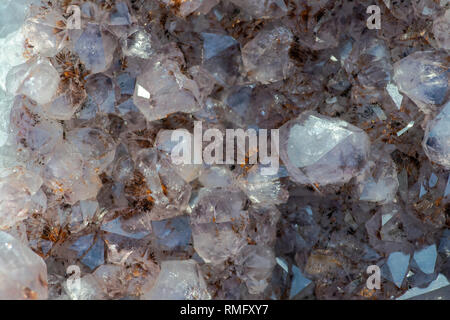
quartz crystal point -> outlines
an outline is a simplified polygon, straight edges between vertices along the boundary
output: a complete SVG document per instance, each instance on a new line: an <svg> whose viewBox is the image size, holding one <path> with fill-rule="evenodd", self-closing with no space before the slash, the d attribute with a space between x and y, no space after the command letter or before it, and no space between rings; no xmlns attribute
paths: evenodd
<svg viewBox="0 0 450 320"><path fill-rule="evenodd" d="M115 143L110 135L100 130L93 128L79 128L69 132L66 136L66 140L76 147L79 153L84 155L84 161L87 161L94 170L99 173L103 172L114 159L115 151Z"/></svg>
<svg viewBox="0 0 450 320"><path fill-rule="evenodd" d="M202 189L195 200L190 216L194 247L196 251L205 262L215 264L219 264L230 258L235 257L246 244L246 230L248 223L248 214L242 210L245 198L242 192L230 190L224 192L220 189Z"/></svg>
<svg viewBox="0 0 450 320"><path fill-rule="evenodd" d="M450 102L447 102L441 111L435 119L431 120L428 124L423 143L423 145L425 152L430 159L430 160L435 162L443 166L447 169L450 169Z"/></svg>
<svg viewBox="0 0 450 320"><path fill-rule="evenodd" d="M282 186L277 175L266 175L262 174L260 166L256 165L247 172L246 177L241 177L238 180L238 185L246 194L250 201L257 204L279 204L284 203L287 201L289 194Z"/></svg>
<svg viewBox="0 0 450 320"><path fill-rule="evenodd" d="M372 158L376 158L375 161L369 161L368 166L368 175L362 175L364 180L360 183L360 200L373 202L384 203L392 202L395 198L399 185L397 174L397 169L395 164L389 156L383 153L379 153L375 157L372 151Z"/></svg>
<svg viewBox="0 0 450 320"><path fill-rule="evenodd" d="M199 180L202 185L207 188L225 188L233 185L233 176L231 172L227 167L221 166L213 166L202 171L201 176L200 174Z"/></svg>
<svg viewBox="0 0 450 320"><path fill-rule="evenodd" d="M155 284L151 290L144 293L141 299L148 300L209 300L211 297L207 289L205 281L197 263L192 260L185 260L183 261L163 261L161 265L161 270Z"/></svg>
<svg viewBox="0 0 450 320"><path fill-rule="evenodd" d="M80 278L78 285L74 282L64 281L64 288L67 294L71 300L97 300L104 299L104 295L101 288L99 283L96 279L92 274L87 274Z"/></svg>
<svg viewBox="0 0 450 320"><path fill-rule="evenodd" d="M251 15L255 17L265 19L278 18L282 17L287 14L288 8L283 0L229 0L237 6L241 8L246 12Z"/></svg>
<svg viewBox="0 0 450 320"><path fill-rule="evenodd" d="M115 26L123 26L130 25L132 21L131 20L132 18L128 9L126 2L121 1L117 1L116 0L114 9L110 12L109 17L109 24Z"/></svg>
<svg viewBox="0 0 450 320"><path fill-rule="evenodd" d="M7 75L6 80L7 91L13 94L23 94L34 100L39 104L45 104L51 102L57 90L60 81L58 72L46 58L42 59L32 60L26 63L13 67Z"/></svg>
<svg viewBox="0 0 450 320"><path fill-rule="evenodd" d="M65 29L65 21L64 17L54 10L48 10L47 12L31 18L26 21L22 31L26 38L26 44L30 55L39 55L45 57L53 57L65 46L67 39L67 33Z"/></svg>
<svg viewBox="0 0 450 320"><path fill-rule="evenodd" d="M182 215L182 211L187 208L191 192L191 186L173 170L169 159L162 155L155 149L143 149L137 155L135 162L138 170L144 179L145 186L145 190L139 190L142 194L136 194L135 200L142 202L143 210L147 211L147 205L151 206L150 214L151 220L162 220L175 217L175 216Z"/></svg>
<svg viewBox="0 0 450 320"><path fill-rule="evenodd" d="M244 67L248 77L253 80L261 82L263 84L267 84L281 80L286 79L289 75L293 66L289 56L289 49L293 40L293 36L290 30L283 26L276 26L272 28L264 29L257 34L255 38L245 45L242 50L242 56Z"/></svg>
<svg viewBox="0 0 450 320"><path fill-rule="evenodd" d="M139 109L144 115L148 121L152 121L164 118L171 113L180 112L191 113L200 110L200 96L198 87L195 81L188 78L179 70L184 62L183 54L177 48L172 45L165 46L164 52L157 56L149 59L141 74L137 77L134 98L134 102Z"/></svg>
<svg viewBox="0 0 450 320"><path fill-rule="evenodd" d="M201 35L203 39L203 52L202 56L203 60L203 66L211 75L218 82L224 85L233 85L239 76L240 67L242 63L241 58L239 42L229 35L205 32L204 31Z"/></svg>
<svg viewBox="0 0 450 320"><path fill-rule="evenodd" d="M189 223L189 218L185 216L182 216L160 221L152 221L152 226L156 241L159 247L164 250L185 250L189 244L191 240L191 229Z"/></svg>
<svg viewBox="0 0 450 320"><path fill-rule="evenodd" d="M1 281L0 292L0 299L3 300L47 299L48 294L47 283L47 268L43 259L22 243L7 233L0 231L0 277Z"/></svg>
<svg viewBox="0 0 450 320"><path fill-rule="evenodd" d="M446 54L432 51L420 51L414 53L399 61L394 66L394 76L393 78L401 92L407 95L410 99L414 101L423 112L428 113L435 110L446 101L445 100L448 95L449 77L449 68L448 57Z"/></svg>
<svg viewBox="0 0 450 320"><path fill-rule="evenodd" d="M289 121L280 128L280 156L286 166L292 180L302 184L318 183L323 185L345 183L362 171L368 156L369 148L369 139L364 131L342 120L326 117L310 112L305 112L296 119Z"/></svg>
<svg viewBox="0 0 450 320"><path fill-rule="evenodd" d="M271 248L260 246L251 246L249 245L242 250L243 261L240 262L243 270L241 278L245 281L248 289L251 294L259 294L263 292L268 285L268 280L276 263L274 253Z"/></svg>
<svg viewBox="0 0 450 320"><path fill-rule="evenodd" d="M176 14L180 15L181 17L185 17L194 12L203 14L207 14L213 7L219 3L219 0L180 0L182 1L176 0L161 0L170 7L172 7Z"/></svg>
<svg viewBox="0 0 450 320"><path fill-rule="evenodd" d="M442 15L434 20L433 26L433 30L434 36L440 48L447 50L450 50L450 31L449 33L450 27L450 9L447 9Z"/></svg>
<svg viewBox="0 0 450 320"><path fill-rule="evenodd" d="M121 41L122 51L125 56L132 57L137 57L143 59L148 59L151 55L155 53L155 44L153 40L151 35L143 29L139 29L137 30L133 30L126 38Z"/></svg>
<svg viewBox="0 0 450 320"><path fill-rule="evenodd" d="M83 159L76 147L68 142L65 142L58 145L44 170L44 178L45 184L55 195L64 197L68 203L73 204L81 200L88 200L96 196L101 187L101 182L96 171L87 163Z"/></svg>
<svg viewBox="0 0 450 320"><path fill-rule="evenodd" d="M40 176L21 167L17 167L13 168L0 170L0 229L8 228L25 219L33 207L33 197L40 189L43 182Z"/></svg>
<svg viewBox="0 0 450 320"><path fill-rule="evenodd" d="M107 31L102 30L101 26L91 23L89 23L82 33L74 42L74 49L88 70L89 70L93 73L97 73L105 71L110 65L113 59L113 55L117 45L113 35Z"/></svg>
<svg viewBox="0 0 450 320"><path fill-rule="evenodd" d="M33 112L40 107L22 96L17 96L10 114L10 129L14 136L20 153L24 154L29 153L28 157L33 155L39 157L42 162L46 162L58 144L62 142L63 136L63 129L61 124L53 120L46 119Z"/></svg>

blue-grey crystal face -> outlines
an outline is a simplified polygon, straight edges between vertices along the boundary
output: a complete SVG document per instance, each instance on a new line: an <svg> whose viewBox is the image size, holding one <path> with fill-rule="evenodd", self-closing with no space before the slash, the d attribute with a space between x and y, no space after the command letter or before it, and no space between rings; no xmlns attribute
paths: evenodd
<svg viewBox="0 0 450 320"><path fill-rule="evenodd" d="M95 69L101 68L106 65L105 58L104 45L99 25L89 24L82 34L78 40L75 45L75 50L87 68L97 70Z"/></svg>

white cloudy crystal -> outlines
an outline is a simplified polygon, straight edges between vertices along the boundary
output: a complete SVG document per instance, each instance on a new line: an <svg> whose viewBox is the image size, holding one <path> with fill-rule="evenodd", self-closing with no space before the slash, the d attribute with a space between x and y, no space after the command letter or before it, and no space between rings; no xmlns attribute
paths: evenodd
<svg viewBox="0 0 450 320"><path fill-rule="evenodd" d="M288 8L283 0L230 0L235 4L251 15L258 18L278 18L283 16L287 14Z"/></svg>
<svg viewBox="0 0 450 320"><path fill-rule="evenodd" d="M42 179L37 175L21 167L17 167L13 168L0 170L0 229L8 228L21 221L27 218L27 215L32 207L33 201L32 196L38 192L42 184Z"/></svg>
<svg viewBox="0 0 450 320"><path fill-rule="evenodd" d="M401 92L407 95L410 99L414 101L423 112L428 113L435 108L445 102L445 98L448 91L448 68L445 61L447 55L431 51L419 51L410 55L394 64L394 74L393 78Z"/></svg>
<svg viewBox="0 0 450 320"><path fill-rule="evenodd" d="M215 264L219 264L231 257L235 257L247 243L245 230L248 223L248 212L242 211L245 199L244 194L238 190L229 190L217 188L213 189L207 189L203 188L199 193L195 200L190 217L192 228L192 232L194 247L196 251L205 262Z"/></svg>
<svg viewBox="0 0 450 320"><path fill-rule="evenodd" d="M450 31L449 33L450 27L450 9L447 9L444 14L437 18L435 18L433 25L433 32L436 40L439 46L440 47L447 50L450 50Z"/></svg>
<svg viewBox="0 0 450 320"><path fill-rule="evenodd" d="M8 137L9 129L9 124L10 112L13 105L14 97L10 95L5 92L0 88L0 149L6 142Z"/></svg>
<svg viewBox="0 0 450 320"><path fill-rule="evenodd" d="M113 55L117 45L112 34L102 29L98 24L89 23L77 40L75 41L74 48L76 52L88 70L89 70L93 73L97 73L105 71L111 64L113 59Z"/></svg>
<svg viewBox="0 0 450 320"><path fill-rule="evenodd" d="M180 112L190 113L200 110L200 95L197 83L188 78L181 72L180 68L184 61L183 54L174 45L169 45L164 48L165 52L163 54L151 57L136 81L136 87L133 99L135 104L144 115L148 121L152 121L164 118L171 113Z"/></svg>
<svg viewBox="0 0 450 320"><path fill-rule="evenodd" d="M268 280L272 272L276 262L273 250L264 246L251 246L249 245L243 249L242 256L243 256L243 260L239 262L243 269L242 279L246 282L246 285L250 293L257 294L264 292L264 291L268 285Z"/></svg>
<svg viewBox="0 0 450 320"><path fill-rule="evenodd" d="M449 170L450 168L450 102L447 102L437 117L428 123L427 128L424 139L423 145L425 152L430 159L431 160L443 166Z"/></svg>
<svg viewBox="0 0 450 320"><path fill-rule="evenodd" d="M211 9L213 7L219 3L219 0L191 0L185 1L187 0L182 1L172 0L162 0L165 4L169 6L174 8L177 14L183 17L185 17L192 13L196 12L204 14L208 13Z"/></svg>
<svg viewBox="0 0 450 320"><path fill-rule="evenodd" d="M54 57L64 46L67 34L67 33L63 28L63 22L66 20L60 14L53 10L48 10L45 14L30 18L25 23L22 28L22 32L24 33L28 50L33 54L38 54L44 57Z"/></svg>
<svg viewBox="0 0 450 320"><path fill-rule="evenodd" d="M338 183L345 183L360 172L366 160L369 149L369 140L364 131L342 120L326 117L310 112L305 112L296 119L289 121L280 128L280 138L281 144L280 155L289 172L292 179L297 182L306 184L311 183L327 184Z"/></svg>
<svg viewBox="0 0 450 320"><path fill-rule="evenodd" d="M60 196L64 196L67 202L74 205L77 201L90 199L95 197L102 185L96 171L87 163L83 159L77 148L68 142L64 142L57 146L53 155L47 164L44 170L44 177L46 186L55 194Z"/></svg>
<svg viewBox="0 0 450 320"><path fill-rule="evenodd" d="M9 93L14 94L23 94L34 100L39 104L45 104L51 102L57 90L60 81L58 72L47 59L38 59L36 60L31 60L26 63L13 67L8 73L6 79L7 82L6 87Z"/></svg>
<svg viewBox="0 0 450 320"><path fill-rule="evenodd" d="M5 300L46 299L48 295L47 282L47 268L45 263L42 258L35 253L14 237L0 230L0 300Z"/></svg>
<svg viewBox="0 0 450 320"><path fill-rule="evenodd" d="M25 38L21 30L16 30L4 38L0 38L0 88L6 91L6 79L7 75L11 68L12 68L23 63L27 60L24 54L25 50L24 44L25 42Z"/></svg>
<svg viewBox="0 0 450 320"><path fill-rule="evenodd" d="M150 291L147 292L140 298L146 300L208 300L212 298L208 292L206 284L198 265L194 260L186 260L184 261L163 261L161 264L161 270L155 284Z"/></svg>
<svg viewBox="0 0 450 320"><path fill-rule="evenodd" d="M291 70L293 65L290 60L289 55L289 51L290 45L293 40L293 35L289 29L280 26L260 31L253 40L246 44L242 50L242 57L245 70L250 79L266 84L282 80L287 78Z"/></svg>

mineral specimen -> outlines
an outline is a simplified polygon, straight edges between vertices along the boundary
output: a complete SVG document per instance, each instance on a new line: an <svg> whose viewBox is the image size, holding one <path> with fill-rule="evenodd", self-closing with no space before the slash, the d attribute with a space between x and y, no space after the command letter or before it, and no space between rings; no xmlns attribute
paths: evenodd
<svg viewBox="0 0 450 320"><path fill-rule="evenodd" d="M426 132L423 144L425 152L431 160L436 162L440 164L450 170L450 133L449 129L450 125L450 100L442 109L435 119L434 119L428 123L428 128Z"/></svg>
<svg viewBox="0 0 450 320"><path fill-rule="evenodd" d="M63 0L0 0L0 299L113 300L178 299L450 299L450 233L449 224L450 190L449 1L426 0L404 1L372 0ZM379 287L368 286L379 273ZM381 17L381 28L377 29L377 8Z"/></svg>
<svg viewBox="0 0 450 320"><path fill-rule="evenodd" d="M328 118L312 113L303 113L300 117L285 124L281 128L281 139L282 143L280 155L294 181L305 184L312 183L324 184L348 182L353 177L358 174L364 165L369 151L369 139L365 132L344 121Z"/></svg>
<svg viewBox="0 0 450 320"><path fill-rule="evenodd" d="M48 295L47 282L47 268L45 263L41 257L40 257L24 244L7 233L0 231L0 276L2 285L0 292L0 299L4 300L9 299L15 299L19 300L28 299L47 299Z"/></svg>

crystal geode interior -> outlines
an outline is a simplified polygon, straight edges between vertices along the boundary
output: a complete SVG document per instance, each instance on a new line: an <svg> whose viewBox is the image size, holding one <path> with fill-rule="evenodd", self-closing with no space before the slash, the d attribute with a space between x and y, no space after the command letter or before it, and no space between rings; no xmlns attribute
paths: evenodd
<svg viewBox="0 0 450 320"><path fill-rule="evenodd" d="M444 0L391 1L387 0L114 0L0 0L0 299L421 299L450 299L450 158L449 41L450 1ZM265 175L265 164L250 162L255 150L231 150L245 155L245 163L225 164L198 163L177 165L171 160L173 130L184 129L195 141L197 123L201 121L203 131L223 132L227 129L279 130L279 150L272 149L280 164L275 174ZM380 9L381 28L369 28L367 8L374 4ZM380 288L368 287L368 266L380 268ZM270 135L272 146L278 136Z"/></svg>

